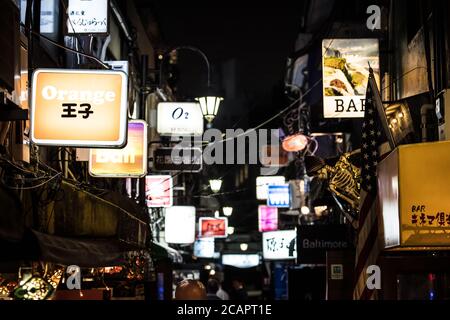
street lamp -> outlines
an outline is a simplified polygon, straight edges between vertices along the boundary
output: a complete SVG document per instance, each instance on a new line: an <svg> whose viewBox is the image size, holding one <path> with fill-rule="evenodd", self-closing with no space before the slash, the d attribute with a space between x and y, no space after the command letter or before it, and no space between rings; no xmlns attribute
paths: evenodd
<svg viewBox="0 0 450 320"><path fill-rule="evenodd" d="M211 124L217 114L218 110L220 104L223 99L218 93L213 90L210 79L211 77L210 63L206 55L199 49L195 47L189 46L181 46L173 49L169 53L183 49L192 51L200 54L204 61L206 65L207 69L207 91L203 94L195 98L198 102L200 106L202 114L207 121L209 126L211 126ZM164 60L165 59L161 59L160 70L160 87L162 87L162 68Z"/></svg>
<svg viewBox="0 0 450 320"><path fill-rule="evenodd" d="M222 180L220 179L212 179L210 180L209 181L211 190L215 193L219 192L221 188L222 182Z"/></svg>
<svg viewBox="0 0 450 320"><path fill-rule="evenodd" d="M223 207L223 214L228 217L232 215L233 209L232 207Z"/></svg>
<svg viewBox="0 0 450 320"><path fill-rule="evenodd" d="M199 97L196 98L196 100L199 104L203 115L206 120L207 120L208 124L211 124L217 114L218 110L220 104L223 99L222 97L214 95L211 93L207 93L207 95Z"/></svg>

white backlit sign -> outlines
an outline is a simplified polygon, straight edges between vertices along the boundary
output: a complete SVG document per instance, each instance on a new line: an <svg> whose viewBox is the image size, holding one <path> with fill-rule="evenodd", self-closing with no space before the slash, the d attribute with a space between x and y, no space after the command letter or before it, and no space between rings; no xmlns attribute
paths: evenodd
<svg viewBox="0 0 450 320"><path fill-rule="evenodd" d="M259 254L223 254L222 257L222 264L239 268L250 268L258 266L260 263L260 258Z"/></svg>
<svg viewBox="0 0 450 320"><path fill-rule="evenodd" d="M158 104L157 111L157 131L160 135L167 136L177 136L190 135L199 136L203 134L204 125L202 112L198 103L176 102L163 102Z"/></svg>
<svg viewBox="0 0 450 320"><path fill-rule="evenodd" d="M266 200L268 197L268 185L272 185L273 184L277 185L286 183L285 182L285 178L282 176L260 176L256 178L256 196L258 200Z"/></svg>
<svg viewBox="0 0 450 320"><path fill-rule="evenodd" d="M297 259L297 242L296 244L297 233L295 229L293 230L286 230L266 232L263 233L262 241L263 253L263 258L266 260L276 260Z"/></svg>
<svg viewBox="0 0 450 320"><path fill-rule="evenodd" d="M108 8L109 0L69 0L68 5L68 15L67 28L69 34L77 33L92 34L104 34L108 32Z"/></svg>
<svg viewBox="0 0 450 320"><path fill-rule="evenodd" d="M165 208L165 239L167 243L176 244L189 244L194 243L195 239L195 235L196 211L195 207L191 206L172 206L174 207Z"/></svg>
<svg viewBox="0 0 450 320"><path fill-rule="evenodd" d="M375 78L379 84L379 48L378 39L323 39L322 46L323 94L324 118L360 118L364 117L364 113L365 97L369 74L369 65L373 69Z"/></svg>

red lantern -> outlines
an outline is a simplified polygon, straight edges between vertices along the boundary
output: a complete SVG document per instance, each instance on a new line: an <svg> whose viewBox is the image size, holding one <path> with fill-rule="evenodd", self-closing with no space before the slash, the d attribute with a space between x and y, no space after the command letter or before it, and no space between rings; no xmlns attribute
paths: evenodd
<svg viewBox="0 0 450 320"><path fill-rule="evenodd" d="M283 149L288 152L297 152L302 151L306 147L308 143L308 139L306 136L301 133L299 133L292 135L288 136L283 140L282 145Z"/></svg>

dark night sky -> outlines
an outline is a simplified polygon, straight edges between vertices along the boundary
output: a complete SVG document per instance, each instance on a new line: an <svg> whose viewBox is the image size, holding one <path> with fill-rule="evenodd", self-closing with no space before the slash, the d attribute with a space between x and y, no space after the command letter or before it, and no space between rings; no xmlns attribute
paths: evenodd
<svg viewBox="0 0 450 320"><path fill-rule="evenodd" d="M213 82L225 91L225 99L217 119L219 128L230 127L250 110L258 110L258 115L262 117L266 114L270 116L282 107L273 97L275 87L283 82L287 56L293 52L295 40L300 28L300 18L303 5L301 1L287 3L279 2L271 5L247 1L243 4L236 1L227 2L211 1L186 1L174 3L169 1L151 1L164 43L169 46L190 45L197 47L206 53L213 66ZM191 52L180 53L179 91L184 95L194 95L206 82L205 68L199 57ZM245 126L245 122L239 124Z"/></svg>

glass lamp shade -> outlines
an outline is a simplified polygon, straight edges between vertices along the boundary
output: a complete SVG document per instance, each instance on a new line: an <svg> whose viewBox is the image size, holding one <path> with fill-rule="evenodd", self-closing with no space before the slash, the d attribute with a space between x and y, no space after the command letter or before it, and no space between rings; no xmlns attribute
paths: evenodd
<svg viewBox="0 0 450 320"><path fill-rule="evenodd" d="M246 243L241 243L240 246L241 251L247 251L248 249L248 244Z"/></svg>
<svg viewBox="0 0 450 320"><path fill-rule="evenodd" d="M227 228L227 234L230 235L234 234L235 228L230 226Z"/></svg>
<svg viewBox="0 0 450 320"><path fill-rule="evenodd" d="M308 138L304 135L302 133L298 133L293 135L288 136L284 139L282 143L282 147L285 151L290 152L298 152L304 150L308 143Z"/></svg>
<svg viewBox="0 0 450 320"><path fill-rule="evenodd" d="M232 215L233 209L232 207L223 207L223 214L228 217Z"/></svg>
<svg viewBox="0 0 450 320"><path fill-rule="evenodd" d="M211 190L215 193L219 192L221 188L222 182L222 180L218 179L211 179L213 180L209 180Z"/></svg>
<svg viewBox="0 0 450 320"><path fill-rule="evenodd" d="M223 99L223 98L218 96L214 96L210 95L212 96L206 96L198 97L195 99L199 102L202 113L205 119L210 123L212 122L217 114L219 107L220 104Z"/></svg>

